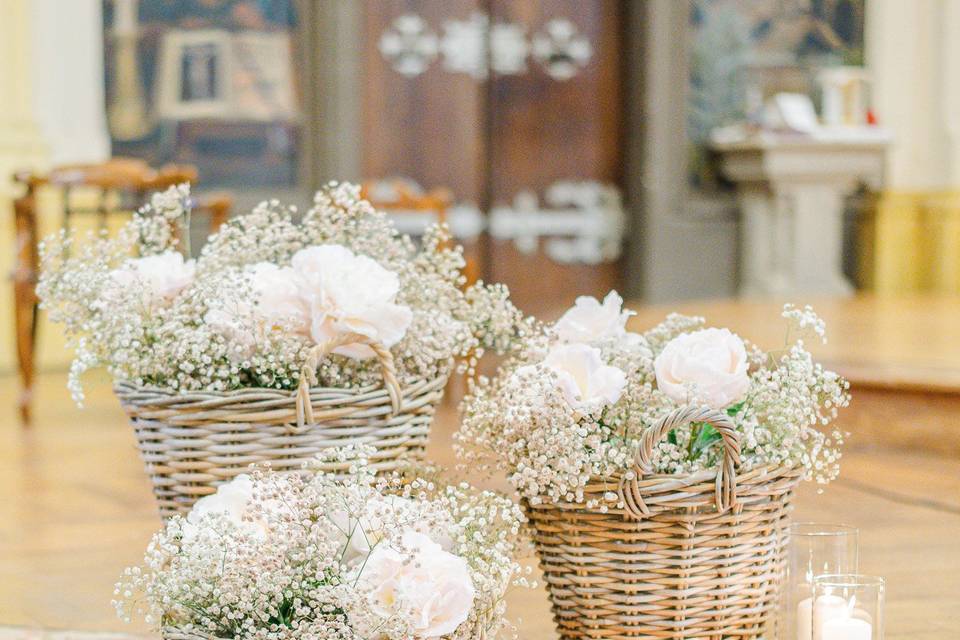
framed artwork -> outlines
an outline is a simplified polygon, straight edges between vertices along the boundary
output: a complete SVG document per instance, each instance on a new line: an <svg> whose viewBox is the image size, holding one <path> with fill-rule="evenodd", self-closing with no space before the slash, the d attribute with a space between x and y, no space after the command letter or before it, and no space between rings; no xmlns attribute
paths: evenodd
<svg viewBox="0 0 960 640"><path fill-rule="evenodd" d="M202 188L226 187L241 191L245 189L296 187L301 175L304 130L300 95L303 78L298 77L294 63L297 51L303 48L295 0L104 0L105 64L109 122L114 154L139 157L156 166L170 161L196 164Z"/></svg>
<svg viewBox="0 0 960 640"><path fill-rule="evenodd" d="M293 93L291 46L289 34L281 32L231 32L223 30L172 30L163 35L157 79L157 114L160 119L177 121L205 118L224 121L294 122L298 116Z"/></svg>
<svg viewBox="0 0 960 640"><path fill-rule="evenodd" d="M225 120L231 118L232 89L231 72L229 61L230 33L220 30L172 30L163 35L157 79L156 110L158 119L176 121L206 118Z"/></svg>

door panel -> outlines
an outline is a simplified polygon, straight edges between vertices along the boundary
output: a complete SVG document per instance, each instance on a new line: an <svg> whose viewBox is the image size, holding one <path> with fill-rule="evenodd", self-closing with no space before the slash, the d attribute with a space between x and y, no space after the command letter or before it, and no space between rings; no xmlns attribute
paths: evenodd
<svg viewBox="0 0 960 640"><path fill-rule="evenodd" d="M552 78L543 65L532 59L525 74L492 76L489 108L491 123L490 161L492 205L510 205L521 190L532 190L542 203L545 190L555 182L569 180L620 184L621 77L620 70L620 10L616 1L540 0L495 0L492 4L495 21L524 24L531 35L546 34L551 20L566 19L591 46L591 58L567 80ZM521 253L513 241L491 239L489 272L491 280L507 282L519 304L526 310L546 317L570 305L578 294L601 295L617 285L619 269L616 262L597 265L562 264L546 255L542 239L537 252Z"/></svg>
<svg viewBox="0 0 960 640"><path fill-rule="evenodd" d="M427 188L442 186L450 188L459 200L478 201L485 176L484 166L483 85L467 75L448 73L436 57L424 72L414 76L401 74L381 55L380 46L385 33L392 30L397 19L406 16L417 16L424 22L429 34L438 39L442 33L442 25L451 18L468 16L480 7L475 0L369 0L364 3L364 17L362 123L363 139L362 168L364 178L409 177Z"/></svg>
<svg viewBox="0 0 960 640"><path fill-rule="evenodd" d="M529 62L527 73L515 75L493 75L489 109L492 122L492 148L494 192L498 198L510 198L521 189L533 189L540 193L553 182L575 178L618 183L620 166L619 140L621 119L619 57L619 10L615 1L545 0L494 0L493 5L494 21L522 24L533 34L542 33L550 19L565 18L585 37L593 50L589 61L568 80L551 78L540 63Z"/></svg>
<svg viewBox="0 0 960 640"><path fill-rule="evenodd" d="M622 112L621 47L622 6L615 0L378 0L365 2L363 59L363 178L411 177L426 188L451 187L458 201L475 202L487 214L496 209L517 222L525 210L558 208L545 203L547 189L559 181L593 181L609 185L620 185ZM619 262L586 263L555 260L551 240L526 237L526 242L516 242L501 224L486 243L482 268L485 279L509 285L520 308L539 315L554 315L580 294L601 295L618 284ZM485 61L498 69L497 56L510 49L491 35L490 25L516 25L510 43L528 53L522 68L476 75L450 69L442 43L454 20L462 24L490 15L483 37L489 51ZM385 32L393 32L395 49L399 33L406 33L408 45L419 30L421 36L437 38L437 55L418 73L402 73L382 49ZM552 235L563 225L542 218L539 235ZM469 38L446 42L460 53L471 46ZM398 16L418 16L422 23L397 25ZM523 191L535 195L535 204L524 200Z"/></svg>

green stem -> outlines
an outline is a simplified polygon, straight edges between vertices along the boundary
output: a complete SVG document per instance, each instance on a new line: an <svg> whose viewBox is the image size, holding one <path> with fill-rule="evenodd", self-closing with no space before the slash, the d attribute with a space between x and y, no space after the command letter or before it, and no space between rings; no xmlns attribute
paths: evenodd
<svg viewBox="0 0 960 640"><path fill-rule="evenodd" d="M191 208L186 207L181 225L182 231L182 239L184 246L185 258L189 260L192 256L190 232L191 226Z"/></svg>
<svg viewBox="0 0 960 640"><path fill-rule="evenodd" d="M697 423L693 425L692 424L690 436L687 447L688 461L693 461L694 457L694 444L698 441L702 425L701 423Z"/></svg>

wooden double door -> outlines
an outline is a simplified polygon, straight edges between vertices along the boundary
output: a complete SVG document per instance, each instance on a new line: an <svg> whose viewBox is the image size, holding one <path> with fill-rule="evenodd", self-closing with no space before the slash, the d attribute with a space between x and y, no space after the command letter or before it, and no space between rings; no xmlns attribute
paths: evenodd
<svg viewBox="0 0 960 640"><path fill-rule="evenodd" d="M484 279L507 283L524 311L550 316L572 303L577 294L601 295L622 283L613 237L624 225L612 209L620 183L623 121L622 4L616 0L369 0L364 4L362 32L362 171L365 179L410 177L426 188L449 187L458 202L475 203L488 221L488 230L476 248ZM598 189L605 194L603 215L586 205L579 221L572 201L589 202Z"/></svg>

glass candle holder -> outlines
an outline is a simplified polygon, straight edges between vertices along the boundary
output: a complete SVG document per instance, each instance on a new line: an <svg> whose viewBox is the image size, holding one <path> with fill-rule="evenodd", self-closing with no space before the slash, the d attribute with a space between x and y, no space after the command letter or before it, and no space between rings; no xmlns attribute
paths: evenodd
<svg viewBox="0 0 960 640"><path fill-rule="evenodd" d="M826 574L856 574L858 570L858 530L850 525L802 522L791 525L787 571L783 588L783 605L779 636L781 640L814 640L811 628L814 578Z"/></svg>
<svg viewBox="0 0 960 640"><path fill-rule="evenodd" d="M885 586L881 577L852 574L830 575L816 576L813 585L813 603L811 615L812 640L883 640Z"/></svg>

